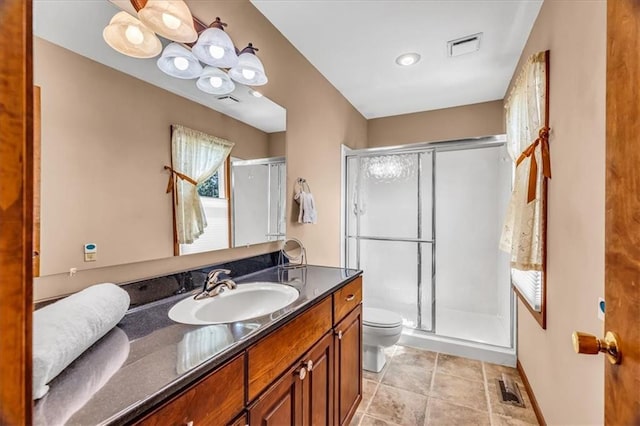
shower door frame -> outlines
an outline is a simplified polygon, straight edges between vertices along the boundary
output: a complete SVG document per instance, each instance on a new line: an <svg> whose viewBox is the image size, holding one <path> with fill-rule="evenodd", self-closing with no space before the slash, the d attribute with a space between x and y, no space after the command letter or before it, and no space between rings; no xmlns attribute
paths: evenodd
<svg viewBox="0 0 640 426"><path fill-rule="evenodd" d="M418 275L417 292L417 326L414 330L436 336L436 253L437 249L436 238L436 162L437 152L490 148L503 146L507 144L506 135L494 135L494 136L430 142L375 148L368 148L353 150L343 147L342 154L343 186L341 227L343 236L341 261L344 267L348 266L349 249L349 241L353 239L356 243L356 268L360 270L360 240L417 243L417 271ZM360 189L361 169L361 157L413 154L418 155L417 180L417 216L418 238L410 238L360 236L360 213L356 214L356 235L349 235L349 208L347 199L349 191L348 160L354 157L358 158L358 172L356 185ZM431 329L422 329L422 298L424 285L422 273L422 244L431 244L432 255L431 280ZM431 228L431 239L423 239L422 234L422 188L423 158L422 154L431 152ZM509 310L510 338L509 348L514 348L515 338L515 312L516 306L510 284ZM441 336L458 341L480 343L464 339L447 336ZM501 348L505 346L482 343L486 345ZM360 191L357 195L359 204Z"/></svg>

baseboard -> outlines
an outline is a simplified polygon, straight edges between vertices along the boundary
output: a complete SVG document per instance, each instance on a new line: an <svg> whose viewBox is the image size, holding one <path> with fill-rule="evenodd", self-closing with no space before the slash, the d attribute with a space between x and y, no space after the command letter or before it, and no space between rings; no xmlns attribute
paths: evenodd
<svg viewBox="0 0 640 426"><path fill-rule="evenodd" d="M542 414L542 412L539 406L532 388L525 372L519 360L517 360L517 369L522 379L528 395L530 400L537 419L540 425L546 426L547 424Z"/></svg>

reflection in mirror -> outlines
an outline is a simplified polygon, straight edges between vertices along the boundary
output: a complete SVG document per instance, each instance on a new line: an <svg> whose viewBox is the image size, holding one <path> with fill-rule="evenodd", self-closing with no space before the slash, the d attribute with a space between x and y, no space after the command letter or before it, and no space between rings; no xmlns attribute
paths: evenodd
<svg viewBox="0 0 640 426"><path fill-rule="evenodd" d="M284 157L275 157L255 160L231 160L231 166L233 207L232 212L233 231L232 236L233 247L237 247L270 241L283 240L285 233L285 223L286 165Z"/></svg>
<svg viewBox="0 0 640 426"><path fill-rule="evenodd" d="M255 97L249 87L238 84L230 99L203 92L196 87L196 80L181 80L165 75L156 65L157 58L139 59L127 57L111 49L103 40L102 31L119 9L108 1L62 1L34 0L34 84L41 87L42 98L41 227L41 276L68 273L72 269L83 270L172 257L176 252L172 195L165 193L168 176L163 167L171 164L170 125L179 124L234 143L231 156L245 160L270 158L284 155L286 110L266 97ZM230 164L226 161L211 179L197 186L202 199L213 198L232 206ZM224 231L217 232L222 237L204 251L231 247L231 214L227 207ZM98 248L92 260L86 262L83 247L90 242ZM216 229L216 221L210 221L207 228Z"/></svg>

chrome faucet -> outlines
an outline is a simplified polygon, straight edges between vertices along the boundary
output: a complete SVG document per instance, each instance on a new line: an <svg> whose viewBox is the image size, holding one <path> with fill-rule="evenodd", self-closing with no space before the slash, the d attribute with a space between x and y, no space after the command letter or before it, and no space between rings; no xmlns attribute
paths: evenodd
<svg viewBox="0 0 640 426"><path fill-rule="evenodd" d="M238 287L232 279L228 278L219 279L220 274L230 275L231 271L226 269L216 269L209 272L207 279L204 284L202 292L198 293L193 299L198 300L216 296L227 290L232 290Z"/></svg>

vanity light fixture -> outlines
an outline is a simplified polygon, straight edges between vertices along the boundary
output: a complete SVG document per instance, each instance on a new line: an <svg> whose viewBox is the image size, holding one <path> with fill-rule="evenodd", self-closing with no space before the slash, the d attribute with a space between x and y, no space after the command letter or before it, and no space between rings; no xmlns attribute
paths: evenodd
<svg viewBox="0 0 640 426"><path fill-rule="evenodd" d="M176 43L172 43L167 45L157 63L160 70L173 77L184 79L193 79L199 77L203 71L203 67L195 57L192 52L180 44Z"/></svg>
<svg viewBox="0 0 640 426"><path fill-rule="evenodd" d="M216 20L206 29L200 34L198 39L192 50L194 55L202 62L209 65L221 68L230 68L235 67L238 63L238 57L236 53L236 49L231 39L223 28L228 25L222 22L218 16Z"/></svg>
<svg viewBox="0 0 640 426"><path fill-rule="evenodd" d="M141 21L150 29L160 35L166 38L177 42L188 43L196 41L198 35L194 27L194 20L188 7L184 1L180 0L148 0L144 6L138 11L138 15Z"/></svg>
<svg viewBox="0 0 640 426"><path fill-rule="evenodd" d="M107 44L115 50L125 55L137 58L151 58L156 56L162 51L162 45L155 33L145 26L142 22L125 12L122 11L113 16L109 24L103 31L103 37Z"/></svg>
<svg viewBox="0 0 640 426"><path fill-rule="evenodd" d="M229 70L229 74L232 79L240 83L251 86L260 86L266 84L268 80L262 63L255 53L258 49L254 47L252 43L249 43L241 52L238 58L238 64Z"/></svg>
<svg viewBox="0 0 640 426"><path fill-rule="evenodd" d="M409 66L413 65L419 61L421 57L418 53L406 53L397 57L395 62L399 65L402 66Z"/></svg>
<svg viewBox="0 0 640 426"><path fill-rule="evenodd" d="M235 85L227 73L215 67L206 66L197 81L196 84L199 89L207 93L219 95L229 94L235 90Z"/></svg>
<svg viewBox="0 0 640 426"><path fill-rule="evenodd" d="M123 11L117 13L103 32L104 39L113 48L119 52L135 58L150 58L158 55L162 50L162 45L156 33L175 42L169 44L157 61L158 67L165 73L176 78L189 79L199 78L196 84L199 89L205 92L218 95L230 94L236 87L232 80L250 86L260 86L266 84L268 80L262 63L256 55L257 48L251 43L238 54L233 42L223 28L228 25L218 17L208 27L200 21L193 17L184 0L129 0L141 19L139 20ZM258 91L253 96L261 97ZM203 67L200 61L209 66Z"/></svg>

